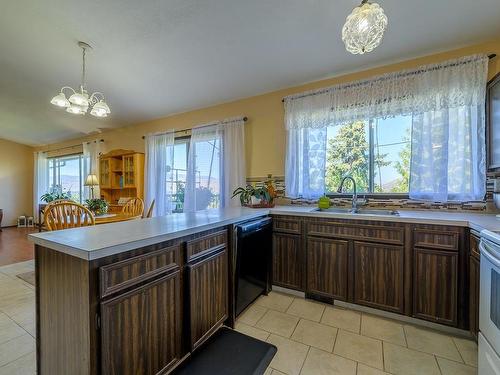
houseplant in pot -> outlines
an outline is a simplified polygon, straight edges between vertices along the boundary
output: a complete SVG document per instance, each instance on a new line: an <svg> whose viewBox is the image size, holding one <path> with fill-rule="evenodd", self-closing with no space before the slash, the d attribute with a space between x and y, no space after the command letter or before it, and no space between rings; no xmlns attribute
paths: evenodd
<svg viewBox="0 0 500 375"><path fill-rule="evenodd" d="M85 203L88 209L93 212L95 216L106 214L108 210L108 204L104 199L96 198L92 198L94 199L89 199L85 200Z"/></svg>
<svg viewBox="0 0 500 375"><path fill-rule="evenodd" d="M274 196L270 192L268 186L255 187L248 184L245 188L241 187L237 188L233 193L232 198L239 196L240 201L242 206L250 207L255 208L263 208L274 207Z"/></svg>
<svg viewBox="0 0 500 375"><path fill-rule="evenodd" d="M72 200L72 195L70 190L69 190L65 192L60 185L55 185L46 193L40 196L41 200L47 203L49 203L56 200Z"/></svg>

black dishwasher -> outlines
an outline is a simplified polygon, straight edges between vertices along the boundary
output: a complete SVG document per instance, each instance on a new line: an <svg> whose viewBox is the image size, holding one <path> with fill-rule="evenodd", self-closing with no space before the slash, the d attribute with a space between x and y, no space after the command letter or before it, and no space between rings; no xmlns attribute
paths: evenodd
<svg viewBox="0 0 500 375"><path fill-rule="evenodd" d="M233 256L234 277L235 305L235 316L237 316L249 305L262 294L267 294L271 289L272 245L272 222L271 218L263 218L258 220L243 223L234 227L235 237L235 246Z"/></svg>

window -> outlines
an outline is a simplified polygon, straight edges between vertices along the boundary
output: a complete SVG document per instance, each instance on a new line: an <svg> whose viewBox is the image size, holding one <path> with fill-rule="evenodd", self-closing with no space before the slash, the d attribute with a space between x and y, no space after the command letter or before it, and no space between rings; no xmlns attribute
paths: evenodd
<svg viewBox="0 0 500 375"><path fill-rule="evenodd" d="M187 165L190 137L183 137L175 139L174 148L174 156L172 169L172 173L167 173L167 185L171 183L171 189L167 189L167 191L171 191L172 195L171 199L173 204L172 212L177 212L175 213L183 212L185 191L187 171ZM170 166L167 166L167 172L169 172Z"/></svg>
<svg viewBox="0 0 500 375"><path fill-rule="evenodd" d="M61 157L48 158L49 190L61 190L64 192L68 192L71 194L71 198L76 201L81 203L83 199L83 185L84 181L82 176L84 168L84 159L82 154L76 154L78 155L73 155Z"/></svg>
<svg viewBox="0 0 500 375"><path fill-rule="evenodd" d="M407 194L409 190L409 168L411 148L411 116L397 116L389 119L373 119L329 127L327 131L327 140L325 182L327 191L332 193L337 191L343 176L350 175L355 179L358 192L371 193L395 194L402 193Z"/></svg>
<svg viewBox="0 0 500 375"><path fill-rule="evenodd" d="M212 138L206 138L198 140L193 144L193 149L195 181L195 204L196 210L201 210L209 208L217 208L220 206L221 186L221 140L219 136Z"/></svg>
<svg viewBox="0 0 500 375"><path fill-rule="evenodd" d="M198 209L213 208L219 207L220 195L220 139L211 139L196 142L194 146L194 156L196 159L195 183L196 203ZM185 187L186 187L188 158L190 142L190 137L184 137L175 139L173 166L167 166L167 173L172 168L172 172L167 174L167 191L172 191L173 212L178 213L183 212L184 207Z"/></svg>

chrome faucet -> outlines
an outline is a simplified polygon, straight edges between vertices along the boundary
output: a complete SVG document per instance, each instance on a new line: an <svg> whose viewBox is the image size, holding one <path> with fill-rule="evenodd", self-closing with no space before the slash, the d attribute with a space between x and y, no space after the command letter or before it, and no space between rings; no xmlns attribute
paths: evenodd
<svg viewBox="0 0 500 375"><path fill-rule="evenodd" d="M338 193L342 193L342 191L345 180L351 180L353 184L352 204L352 213L356 213L358 210L357 203L358 205L357 192L356 183L353 177L349 176L345 176L341 181L340 185L337 191Z"/></svg>

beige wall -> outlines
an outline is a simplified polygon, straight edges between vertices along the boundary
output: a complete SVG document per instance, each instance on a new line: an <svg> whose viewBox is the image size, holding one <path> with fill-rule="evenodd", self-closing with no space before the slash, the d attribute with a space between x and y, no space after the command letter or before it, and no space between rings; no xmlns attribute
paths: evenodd
<svg viewBox="0 0 500 375"><path fill-rule="evenodd" d="M3 208L4 216L1 226L7 226L16 224L17 217L21 215L32 215L33 179L33 153L34 149L31 147L0 139L0 208Z"/></svg>
<svg viewBox="0 0 500 375"><path fill-rule="evenodd" d="M247 116L249 120L246 125L246 141L247 177L262 177L270 173L274 175L284 175L285 145L284 112L281 100L284 96L304 91L370 77L376 75L415 67L424 64L434 63L457 57L478 53L497 53L499 57L490 62L490 77L500 72L500 40L497 40L468 47L362 71L291 88L281 90L232 102L192 111L106 132L98 136L106 141L106 150L118 148L133 149L137 151L144 151L144 142L142 138L144 134L170 129L182 130L190 128L198 124L240 115ZM75 140L57 145L50 145L50 149L76 143ZM78 139L79 141L97 138L95 136Z"/></svg>

